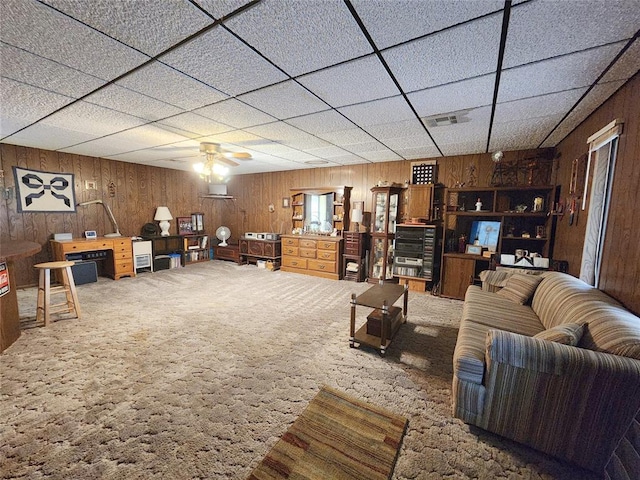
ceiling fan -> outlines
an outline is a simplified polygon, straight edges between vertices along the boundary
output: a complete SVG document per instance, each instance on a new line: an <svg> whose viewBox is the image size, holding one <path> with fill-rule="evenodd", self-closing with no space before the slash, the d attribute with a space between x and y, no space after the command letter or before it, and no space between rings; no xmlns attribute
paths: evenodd
<svg viewBox="0 0 640 480"><path fill-rule="evenodd" d="M194 170L200 174L204 178L208 178L215 177L219 180L225 181L229 171L229 167L234 167L240 164L231 159L244 160L249 160L253 157L247 152L233 152L222 149L220 144L209 142L200 142L200 154L204 157L203 161L193 165Z"/></svg>

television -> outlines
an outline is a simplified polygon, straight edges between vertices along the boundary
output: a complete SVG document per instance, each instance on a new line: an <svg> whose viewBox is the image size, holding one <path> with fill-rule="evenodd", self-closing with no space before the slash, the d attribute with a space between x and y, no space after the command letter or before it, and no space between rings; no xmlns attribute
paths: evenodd
<svg viewBox="0 0 640 480"><path fill-rule="evenodd" d="M501 222L493 221L473 221L471 228L471 231L469 239L469 243L474 243L477 238L481 246L491 251L496 251L500 234Z"/></svg>

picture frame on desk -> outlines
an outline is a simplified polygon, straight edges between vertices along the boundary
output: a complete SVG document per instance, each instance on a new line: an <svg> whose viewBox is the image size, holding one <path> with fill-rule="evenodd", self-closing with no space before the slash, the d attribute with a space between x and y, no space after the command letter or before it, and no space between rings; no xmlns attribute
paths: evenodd
<svg viewBox="0 0 640 480"><path fill-rule="evenodd" d="M465 253L467 254L478 255L482 255L483 248L481 245L477 245L467 244L466 247Z"/></svg>
<svg viewBox="0 0 640 480"><path fill-rule="evenodd" d="M192 217L191 216L187 217L176 217L177 223L178 235L189 235L194 233L192 221Z"/></svg>

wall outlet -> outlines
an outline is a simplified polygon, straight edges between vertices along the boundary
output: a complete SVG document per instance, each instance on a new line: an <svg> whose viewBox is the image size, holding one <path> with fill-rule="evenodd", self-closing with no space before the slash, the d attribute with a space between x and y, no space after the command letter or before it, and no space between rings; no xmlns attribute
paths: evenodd
<svg viewBox="0 0 640 480"><path fill-rule="evenodd" d="M85 189L88 190L96 190L97 188L97 183L98 182L94 181L85 180Z"/></svg>

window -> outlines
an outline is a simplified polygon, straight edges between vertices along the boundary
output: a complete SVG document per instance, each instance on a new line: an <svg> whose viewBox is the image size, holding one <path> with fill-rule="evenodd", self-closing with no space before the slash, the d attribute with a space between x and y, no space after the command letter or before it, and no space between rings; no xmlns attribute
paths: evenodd
<svg viewBox="0 0 640 480"><path fill-rule="evenodd" d="M580 279L597 288L599 284L602 256L606 231L609 206L618 141L618 138L622 131L622 121L616 120L588 138L589 150L582 209L586 210L588 197L588 213L580 274Z"/></svg>

